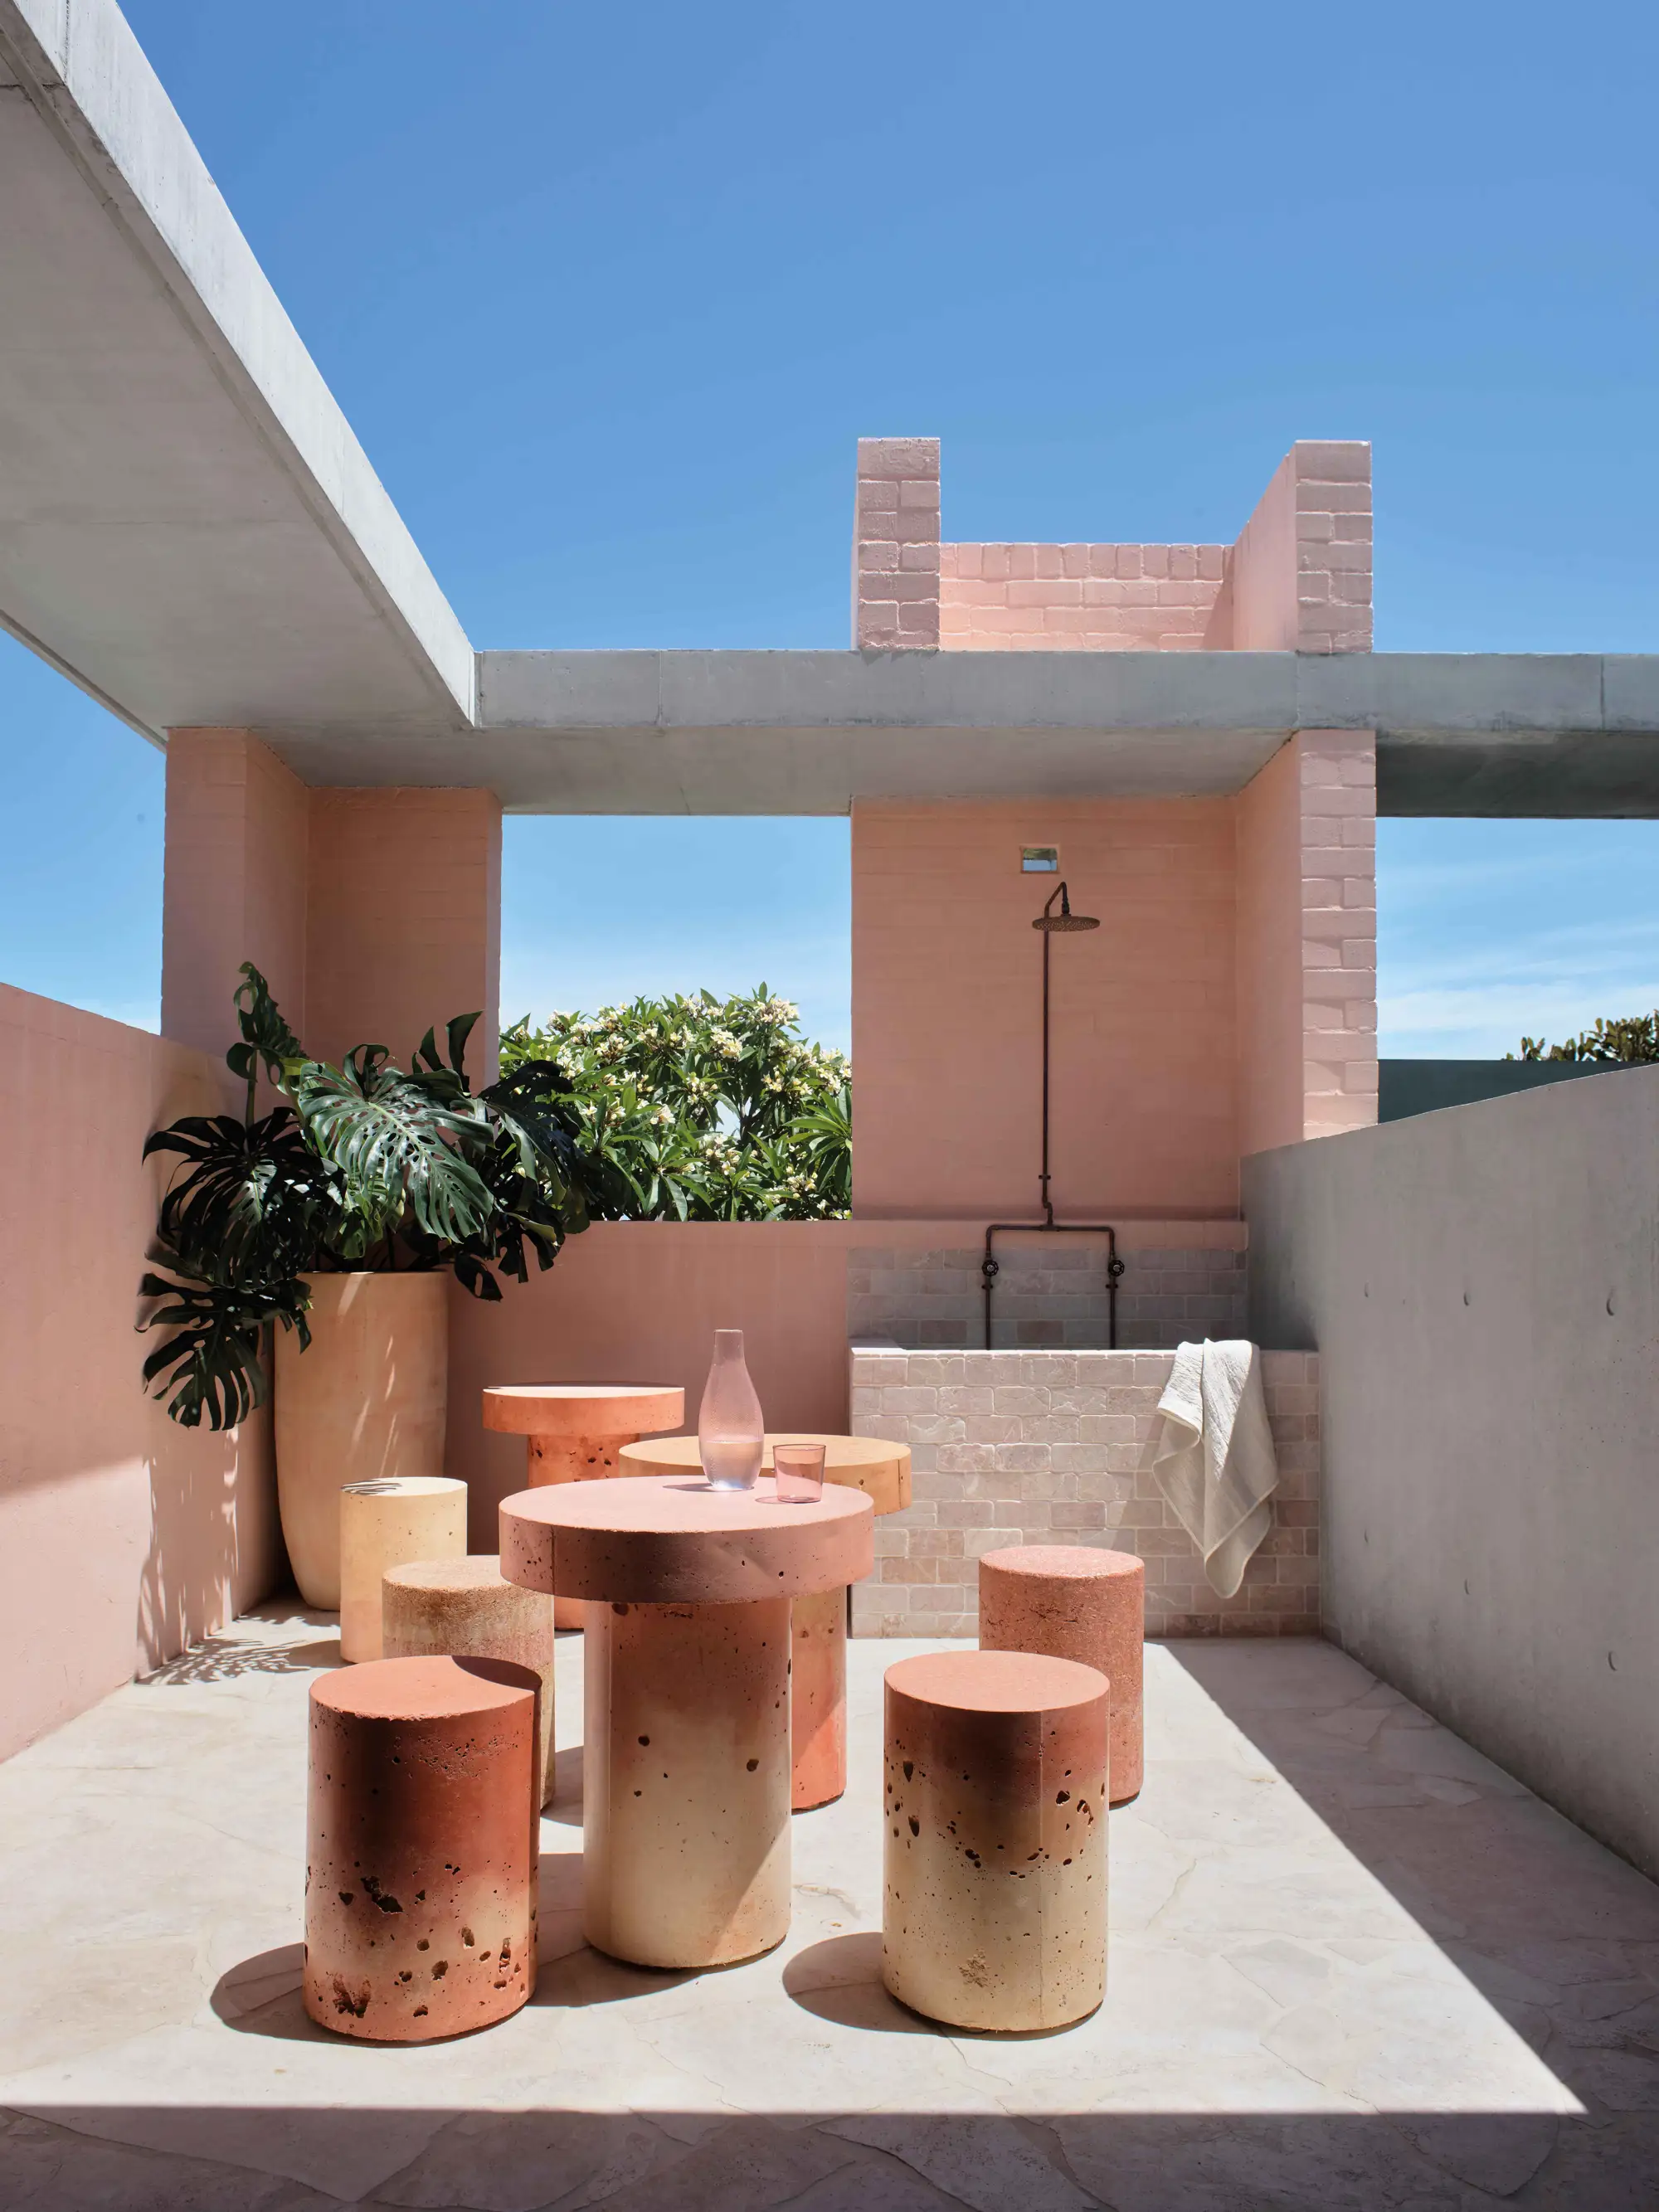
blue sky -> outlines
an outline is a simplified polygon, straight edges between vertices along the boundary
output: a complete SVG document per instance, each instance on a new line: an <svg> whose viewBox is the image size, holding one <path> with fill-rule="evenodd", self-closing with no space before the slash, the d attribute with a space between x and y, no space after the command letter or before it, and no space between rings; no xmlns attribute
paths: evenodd
<svg viewBox="0 0 1659 2212"><path fill-rule="evenodd" d="M1637 4L1184 7L789 4L585 9L548 4L130 0L130 17L250 240L475 641L483 645L843 645L853 441L862 432L943 436L946 534L963 538L1231 538L1291 438L1366 435L1376 443L1378 647L1395 649L1659 650L1654 175L1648 158L1659 15ZM503 1009L586 1003L641 988L771 983L799 1000L817 1034L846 1041L846 824L513 822L507 840ZM1659 1000L1658 842L1651 825L1388 823L1380 840L1384 1049L1482 1053ZM154 1023L159 967L161 760L3 640L0 698L13 835L0 886L0 976L125 1018Z"/></svg>

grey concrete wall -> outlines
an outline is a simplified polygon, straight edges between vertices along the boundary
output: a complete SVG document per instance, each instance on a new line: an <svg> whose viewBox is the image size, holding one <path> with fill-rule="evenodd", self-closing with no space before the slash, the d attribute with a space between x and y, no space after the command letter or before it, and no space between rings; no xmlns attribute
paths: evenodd
<svg viewBox="0 0 1659 2212"><path fill-rule="evenodd" d="M1650 1874L1659 1875L1659 1066L1620 1072L1256 1155L1244 1164L1252 1334L1258 1341L1320 1352L1323 1416L1324 1621L1344 1646L1565 1813Z"/></svg>
<svg viewBox="0 0 1659 2212"><path fill-rule="evenodd" d="M1611 1063L1548 1060L1382 1058L1379 1061L1378 1121L1386 1121L1539 1088L1550 1084L1610 1072Z"/></svg>

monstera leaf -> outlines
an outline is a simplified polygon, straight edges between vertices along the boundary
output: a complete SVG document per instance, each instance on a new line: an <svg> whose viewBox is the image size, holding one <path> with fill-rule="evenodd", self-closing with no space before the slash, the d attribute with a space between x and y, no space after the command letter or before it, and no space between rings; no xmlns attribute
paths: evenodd
<svg viewBox="0 0 1659 2212"><path fill-rule="evenodd" d="M300 1273L314 1262L319 1224L335 1200L333 1182L286 1104L256 1121L244 1123L229 1115L185 1117L148 1139L143 1154L176 1153L186 1163L186 1173L168 1183L158 1219L158 1236L188 1272L234 1279L251 1274L280 1278Z"/></svg>
<svg viewBox="0 0 1659 2212"><path fill-rule="evenodd" d="M180 1425L223 1430L238 1425L269 1398L269 1382L262 1355L264 1329L273 1320L297 1329L302 1348L311 1340L305 1315L310 1300L307 1285L297 1279L237 1282L198 1280L182 1285L148 1271L141 1279L140 1296L152 1305L140 1327L166 1327L172 1334L143 1364L143 1384L167 1399L167 1412ZM158 1243L154 1257L181 1274L192 1272L183 1255L168 1250Z"/></svg>
<svg viewBox="0 0 1659 2212"><path fill-rule="evenodd" d="M288 1064L285 1079L307 1137L340 1180L343 1233L331 1240L349 1256L356 1256L397 1230L406 1209L427 1237L461 1244L484 1230L492 1212L491 1194L466 1154L478 1134L477 1115L439 1103L422 1085L391 1064L384 1045L356 1047L341 1068L310 1060Z"/></svg>

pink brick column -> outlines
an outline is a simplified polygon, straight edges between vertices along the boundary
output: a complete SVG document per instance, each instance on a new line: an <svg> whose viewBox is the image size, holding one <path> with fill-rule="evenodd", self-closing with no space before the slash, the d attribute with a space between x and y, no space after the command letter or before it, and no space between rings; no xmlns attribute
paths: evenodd
<svg viewBox="0 0 1659 2212"><path fill-rule="evenodd" d="M1234 547L1228 565L1226 596L1231 602L1231 643L1233 649L1314 653L1370 651L1372 644L1372 520L1370 447L1363 441L1307 441L1297 442L1279 466Z"/></svg>
<svg viewBox="0 0 1659 2212"><path fill-rule="evenodd" d="M165 1036L218 1055L236 1038L231 1001L241 961L251 958L265 973L291 1023L302 1029L306 1010L306 952L309 827L308 790L256 737L239 731L192 729L171 732L167 760L161 1030Z"/></svg>
<svg viewBox="0 0 1659 2212"><path fill-rule="evenodd" d="M855 649L935 648L939 643L940 458L938 439L860 439L853 559L853 642Z"/></svg>
<svg viewBox="0 0 1659 2212"><path fill-rule="evenodd" d="M467 1072L475 1084L495 1077L498 1048L501 808L493 793L478 790L319 790L313 794L306 1041L313 1053L333 1060L361 1041L383 1042L404 1064L427 1028L476 1008L483 1013L468 1050Z"/></svg>
<svg viewBox="0 0 1659 2212"><path fill-rule="evenodd" d="M1375 1123L1376 1115L1375 821L1375 738L1370 732L1303 731L1290 739L1237 800L1237 991L1240 1154Z"/></svg>

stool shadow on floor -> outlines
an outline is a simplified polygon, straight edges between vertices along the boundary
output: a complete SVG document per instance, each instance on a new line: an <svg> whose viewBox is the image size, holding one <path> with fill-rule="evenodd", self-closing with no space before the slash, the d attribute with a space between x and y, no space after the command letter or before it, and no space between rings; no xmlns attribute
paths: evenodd
<svg viewBox="0 0 1659 2212"><path fill-rule="evenodd" d="M1042 2041L1065 2035L1082 2022L1021 2031L981 2031L931 2021L901 2003L888 1992L882 1978L882 1936L877 1929L831 1937L803 1949L786 1964L782 1978L784 1990L800 2008L836 2025L877 2032L926 2034L993 2043Z"/></svg>
<svg viewBox="0 0 1659 2212"><path fill-rule="evenodd" d="M542 1808L542 1818L562 1826L580 1829L583 1821L582 1770L583 1747L579 1744L556 1750L554 1759L555 1789L551 1799Z"/></svg>
<svg viewBox="0 0 1659 2212"><path fill-rule="evenodd" d="M306 2014L301 1995L304 1945L298 1942L255 1955L228 1970L215 1985L210 2002L216 2017L234 2031L290 2041L329 2042L337 2040Z"/></svg>

